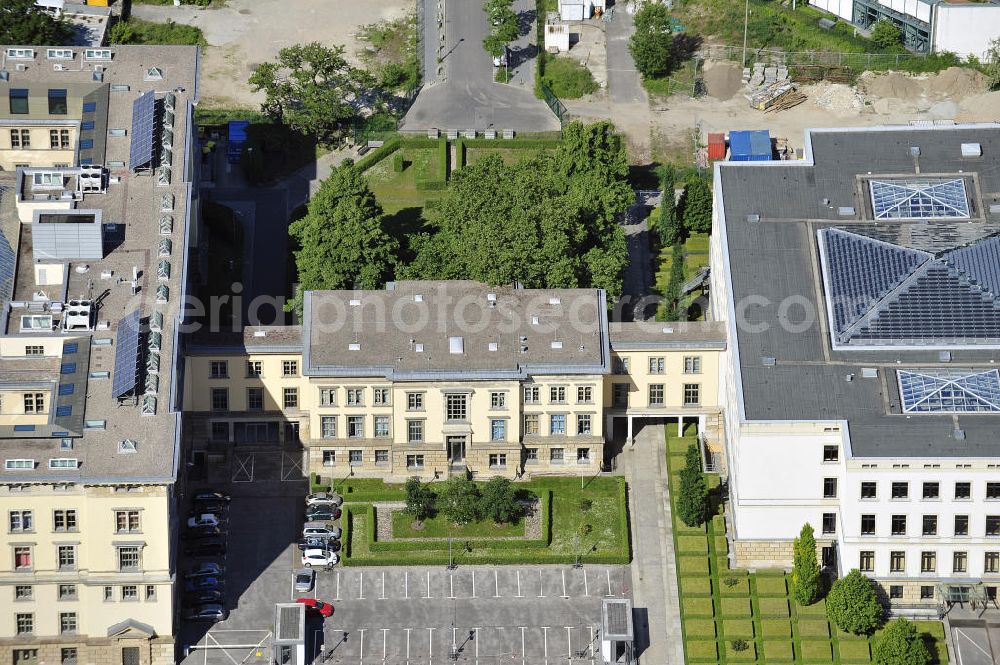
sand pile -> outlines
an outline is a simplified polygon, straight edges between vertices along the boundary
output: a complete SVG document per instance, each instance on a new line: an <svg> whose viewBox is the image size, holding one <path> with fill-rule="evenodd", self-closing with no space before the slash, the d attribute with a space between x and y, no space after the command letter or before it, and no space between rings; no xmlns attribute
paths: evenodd
<svg viewBox="0 0 1000 665"><path fill-rule="evenodd" d="M878 74L866 71L859 79L859 89L866 95L884 98L892 98L904 100L915 100L924 94L922 82L900 72L890 72L883 74Z"/></svg>
<svg viewBox="0 0 1000 665"><path fill-rule="evenodd" d="M719 61L707 61L703 71L703 79L707 94L716 99L724 101L730 99L738 93L742 87L742 69L738 63Z"/></svg>
<svg viewBox="0 0 1000 665"><path fill-rule="evenodd" d="M812 98L817 106L835 112L857 111L864 108L865 100L862 94L849 85L825 82L821 82L810 86L803 87L802 91Z"/></svg>
<svg viewBox="0 0 1000 665"><path fill-rule="evenodd" d="M954 98L962 98L967 96L981 93L986 91L986 78L980 73L972 69L959 67L951 67L935 75L927 77L926 86L928 92Z"/></svg>

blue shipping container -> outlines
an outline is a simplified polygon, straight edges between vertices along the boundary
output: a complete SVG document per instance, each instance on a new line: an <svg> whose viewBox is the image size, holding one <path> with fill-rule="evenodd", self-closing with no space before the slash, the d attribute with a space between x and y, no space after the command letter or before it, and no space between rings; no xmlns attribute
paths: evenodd
<svg viewBox="0 0 1000 665"><path fill-rule="evenodd" d="M731 131L729 139L730 147L730 161L770 161L772 157L770 136L768 130L757 130L753 131Z"/></svg>
<svg viewBox="0 0 1000 665"><path fill-rule="evenodd" d="M244 121L230 121L228 124L228 137L227 158L230 163L238 163L242 153L243 147L247 139L246 128L250 125L249 121Z"/></svg>

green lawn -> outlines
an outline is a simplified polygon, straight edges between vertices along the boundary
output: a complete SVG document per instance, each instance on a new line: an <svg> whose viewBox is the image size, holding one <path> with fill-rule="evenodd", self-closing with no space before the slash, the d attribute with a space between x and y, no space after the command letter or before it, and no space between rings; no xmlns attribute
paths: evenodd
<svg viewBox="0 0 1000 665"><path fill-rule="evenodd" d="M151 22L131 17L127 23L130 29L128 38L124 43L143 45L193 45L206 46L207 43L200 28L170 21L163 23Z"/></svg>
<svg viewBox="0 0 1000 665"><path fill-rule="evenodd" d="M464 525L456 525L440 514L426 520L422 524L423 528L417 529L413 528L414 521L412 517L403 511L397 511L392 514L392 533L395 538L488 538L523 537L525 533L524 520L520 519L514 524L497 525L490 521L476 522Z"/></svg>
<svg viewBox="0 0 1000 665"><path fill-rule="evenodd" d="M878 639L844 635L832 629L825 616L825 602L821 600L812 606L800 607L790 598L787 577L783 571L765 570L754 573L725 569L725 522L721 514L713 517L704 527L692 528L681 524L673 511L674 533L686 660L691 663L774 665L871 665L871 644ZM934 665L947 665L948 659L942 623L934 621L917 621L917 626L935 657ZM680 438L671 435L672 429L667 426L667 455L679 455L697 440L693 435ZM718 476L709 475L709 488L718 487ZM672 477L670 485L672 501L677 482Z"/></svg>
<svg viewBox="0 0 1000 665"><path fill-rule="evenodd" d="M438 180L439 164L438 149L431 147L409 147L405 146L399 149L403 153L404 165L403 173L393 172L392 155L378 162L366 171L370 188L387 214L392 214L408 208L423 208L427 201L441 198L447 193L443 190L418 190L416 186L417 180Z"/></svg>
<svg viewBox="0 0 1000 665"><path fill-rule="evenodd" d="M555 57L546 57L542 80L559 99L576 99L596 91L599 87L594 80L590 70L570 57Z"/></svg>

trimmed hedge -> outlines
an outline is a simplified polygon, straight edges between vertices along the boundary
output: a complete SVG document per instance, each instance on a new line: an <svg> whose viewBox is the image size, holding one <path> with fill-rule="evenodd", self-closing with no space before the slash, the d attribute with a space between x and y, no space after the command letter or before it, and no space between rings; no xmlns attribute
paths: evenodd
<svg viewBox="0 0 1000 665"><path fill-rule="evenodd" d="M503 139L462 139L466 150L479 148L496 149L527 150L539 150L554 149L562 146L562 140L558 139L543 139L525 138Z"/></svg>
<svg viewBox="0 0 1000 665"><path fill-rule="evenodd" d="M466 164L466 152L465 139L459 138L456 143L456 163L454 166L455 169L462 169Z"/></svg>
<svg viewBox="0 0 1000 665"><path fill-rule="evenodd" d="M322 484L320 476L314 472L310 472L310 493L325 492L330 492L330 484Z"/></svg>
<svg viewBox="0 0 1000 665"><path fill-rule="evenodd" d="M392 154L403 146L403 140L396 138L385 142L382 146L370 152L357 162L356 165L360 172L364 172L376 164ZM407 140L407 145L411 145Z"/></svg>
<svg viewBox="0 0 1000 665"><path fill-rule="evenodd" d="M419 191L439 191L447 188L447 183L442 180L418 179L415 182L415 188Z"/></svg>
<svg viewBox="0 0 1000 665"><path fill-rule="evenodd" d="M393 172L398 173L402 173L405 167L403 154L398 150L393 156L393 163L392 161Z"/></svg>
<svg viewBox="0 0 1000 665"><path fill-rule="evenodd" d="M439 180L443 183L447 182L449 174L448 161L449 163L449 148L447 139L444 137L440 137L438 146L439 158ZM420 189L419 182L417 184L417 189Z"/></svg>

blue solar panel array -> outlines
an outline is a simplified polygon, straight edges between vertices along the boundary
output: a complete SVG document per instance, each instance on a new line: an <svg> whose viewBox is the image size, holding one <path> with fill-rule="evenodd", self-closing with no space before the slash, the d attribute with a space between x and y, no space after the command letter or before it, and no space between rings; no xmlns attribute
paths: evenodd
<svg viewBox="0 0 1000 665"><path fill-rule="evenodd" d="M833 228L828 228L820 231L824 246L828 270L827 297L831 299L836 334L842 335L880 300L896 287L918 267L932 258L932 254L896 246Z"/></svg>
<svg viewBox="0 0 1000 665"><path fill-rule="evenodd" d="M155 130L155 99L153 91L149 91L136 99L133 104L133 110L130 149L129 167L133 170L149 165L152 161L153 155L153 145Z"/></svg>
<svg viewBox="0 0 1000 665"><path fill-rule="evenodd" d="M995 297L1000 296L1000 237L992 237L971 246L952 251L943 256L943 260L950 266L959 271L973 283Z"/></svg>
<svg viewBox="0 0 1000 665"><path fill-rule="evenodd" d="M904 413L967 413L1000 412L1000 371L993 369L983 371L948 369L946 370L901 370L897 374Z"/></svg>
<svg viewBox="0 0 1000 665"><path fill-rule="evenodd" d="M971 218L964 179L925 179L871 180L870 187L874 217L878 220L901 219Z"/></svg>
<svg viewBox="0 0 1000 665"><path fill-rule="evenodd" d="M139 359L140 313L138 309L119 320L115 353L115 364L112 391L114 398L119 398L130 393L135 389L138 379Z"/></svg>

